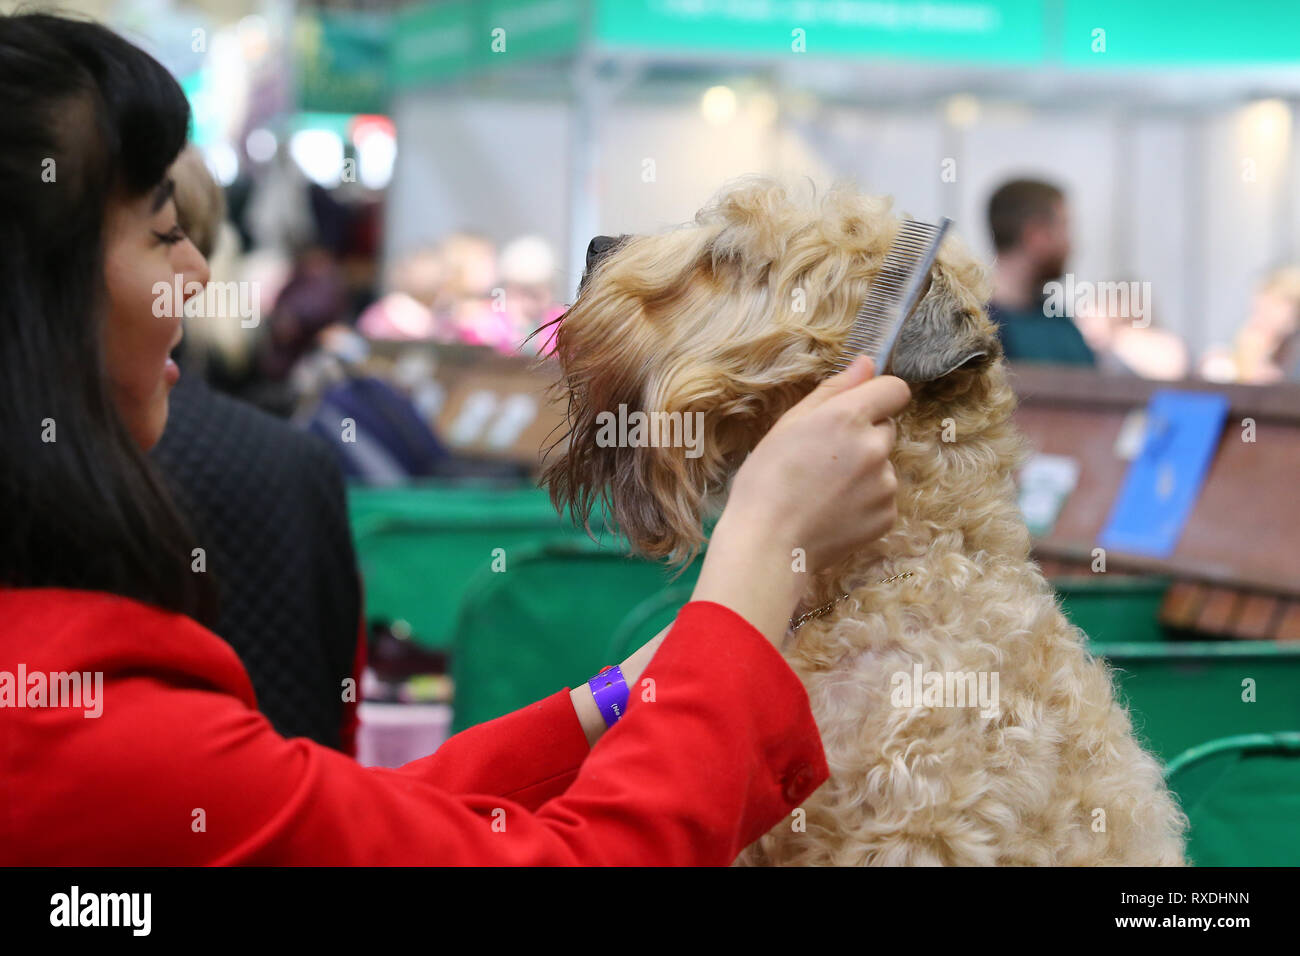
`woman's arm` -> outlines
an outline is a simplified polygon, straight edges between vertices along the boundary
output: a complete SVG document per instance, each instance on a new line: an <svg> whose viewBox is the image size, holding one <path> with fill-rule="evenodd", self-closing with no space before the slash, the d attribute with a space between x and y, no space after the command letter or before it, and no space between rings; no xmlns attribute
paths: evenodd
<svg viewBox="0 0 1300 956"><path fill-rule="evenodd" d="M548 800L564 792L576 777L592 746L574 708L571 691L567 688L503 716L467 728L448 739L431 755L402 765L396 772L434 781L449 793L497 794L533 811Z"/></svg>
<svg viewBox="0 0 1300 956"><path fill-rule="evenodd" d="M778 647L808 576L796 570L795 549L803 550L806 560L797 564L816 572L887 532L896 519L896 478L889 460L895 434L890 418L910 401L910 391L902 380L889 376L872 379L873 362L861 357L842 373L827 380L779 419L738 471L725 508L711 539L692 600L714 602L736 611ZM606 729L587 685L570 690L573 707L592 746ZM668 630L663 631L620 665L632 693Z"/></svg>
<svg viewBox="0 0 1300 956"><path fill-rule="evenodd" d="M803 687L776 650L742 618L716 604L696 601L685 608L646 673L657 684L653 702L638 697L564 793L532 812L515 799L477 791L455 794L444 789L431 763L397 770L364 768L342 753L302 738L286 740L257 711L246 676L228 645L190 620L106 595L0 591L0 665L23 659L31 671L102 673L101 713L93 718L69 707L8 710L0 766L8 798L0 822L0 865L369 864L724 864L784 816L825 779L824 758ZM468 761L485 777L494 772L488 761L528 761L528 754L493 751Z"/></svg>
<svg viewBox="0 0 1300 956"><path fill-rule="evenodd" d="M781 592L776 582L793 580L787 548L804 547L810 568L821 567L868 536L863 531L893 514L881 505L878 460L883 439L865 440L877 418L825 386L779 422L742 469L694 596L643 671L651 693L631 695L626 715L584 761L569 789L532 812L519 802L483 792L454 794L413 768L364 769L345 755L303 739L285 740L257 710L246 673L227 644L190 620L110 595L25 589L0 591L0 661L25 659L28 672L84 672L103 675L102 714L92 719L68 708L11 711L0 769L11 796L0 822L0 864L364 863L628 863L725 864L823 783L828 773L805 691L776 648L799 586ZM485 762L526 760L498 750L483 756L470 777L490 777Z"/></svg>

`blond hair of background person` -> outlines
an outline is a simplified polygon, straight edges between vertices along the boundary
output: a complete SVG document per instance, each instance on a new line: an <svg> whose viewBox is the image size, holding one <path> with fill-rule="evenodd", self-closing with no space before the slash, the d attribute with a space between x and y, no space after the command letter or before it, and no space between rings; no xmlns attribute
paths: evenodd
<svg viewBox="0 0 1300 956"><path fill-rule="evenodd" d="M172 177L175 183L175 198L180 226L209 264L210 283L234 281L257 282L259 292L266 291L256 279L242 278L239 234L226 218L227 208L224 192L210 171L200 149L188 143L173 165ZM252 326L253 319L238 315L209 315L191 306L186 317L182 366L207 378L216 373L227 379L238 380L249 372L261 331L261 323ZM269 306L259 295L259 302L264 308Z"/></svg>
<svg viewBox="0 0 1300 956"><path fill-rule="evenodd" d="M1275 269L1263 278L1253 295L1251 313L1235 337L1231 348L1219 346L1208 349L1200 365L1201 375L1209 380L1250 384L1271 384L1287 380L1300 382L1300 266L1291 265Z"/></svg>

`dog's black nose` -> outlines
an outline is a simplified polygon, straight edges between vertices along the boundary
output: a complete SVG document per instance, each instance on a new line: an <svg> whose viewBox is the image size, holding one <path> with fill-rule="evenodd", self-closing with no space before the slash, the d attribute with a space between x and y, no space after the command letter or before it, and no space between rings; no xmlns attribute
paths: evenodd
<svg viewBox="0 0 1300 956"><path fill-rule="evenodd" d="M586 255L584 272L579 283L579 295L585 288L591 273L604 257L610 254L631 237L625 234L616 237L603 235L594 237L589 244Z"/></svg>
<svg viewBox="0 0 1300 956"><path fill-rule="evenodd" d="M615 237L602 235L594 237L590 242L586 254L585 268L590 271L604 256L618 247L627 239L628 235L622 235Z"/></svg>

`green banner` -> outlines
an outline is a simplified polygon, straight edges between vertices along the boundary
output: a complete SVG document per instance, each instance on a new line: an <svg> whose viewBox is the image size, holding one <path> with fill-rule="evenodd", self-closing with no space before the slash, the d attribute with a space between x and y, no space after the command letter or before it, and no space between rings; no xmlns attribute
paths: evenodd
<svg viewBox="0 0 1300 956"><path fill-rule="evenodd" d="M748 3L732 0L597 0L596 33L600 44L611 48L759 54L771 58L795 55L929 59L958 62L1032 63L1042 61L1044 38L1043 0L778 0L760 0Z"/></svg>
<svg viewBox="0 0 1300 956"><path fill-rule="evenodd" d="M420 4L400 11L395 17L390 56L390 67L393 86L397 88L450 79L468 72L472 58L471 49L475 41L471 0L448 0L448 2Z"/></svg>
<svg viewBox="0 0 1300 956"><path fill-rule="evenodd" d="M438 83L465 76L570 55L578 47L583 0L494 0L474 3L467 0L422 3L398 13L395 18L390 64L393 87L402 88Z"/></svg>
<svg viewBox="0 0 1300 956"><path fill-rule="evenodd" d="M584 14L592 16L592 41L606 53L748 56L772 61L794 56L914 60L973 65L1028 65L1052 63L1083 69L1300 63L1300 0L1250 0L1225 9L1218 0L426 0L392 14L320 13L301 18L298 39L300 85L308 108L351 111L374 108L373 98L386 91L441 83L525 64L568 57L580 47Z"/></svg>
<svg viewBox="0 0 1300 956"><path fill-rule="evenodd" d="M1300 64L1300 0L1248 0L1242 4L1211 0L1066 0L1063 28L1063 60L1069 66L1104 69L1109 67L1230 66Z"/></svg>
<svg viewBox="0 0 1300 956"><path fill-rule="evenodd" d="M579 43L583 0L495 0L485 5L490 43L488 65L496 69L518 63L565 56L575 51Z"/></svg>
<svg viewBox="0 0 1300 956"><path fill-rule="evenodd" d="M388 61L391 19L388 15L354 12L316 12L302 14L295 20L294 33L295 70L300 109L354 113L378 113L386 111L388 92Z"/></svg>

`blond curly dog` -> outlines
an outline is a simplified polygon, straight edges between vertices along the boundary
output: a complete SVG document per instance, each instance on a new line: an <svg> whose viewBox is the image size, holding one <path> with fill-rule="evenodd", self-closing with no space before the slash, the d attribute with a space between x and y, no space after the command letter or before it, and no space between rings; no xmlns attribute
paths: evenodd
<svg viewBox="0 0 1300 956"><path fill-rule="evenodd" d="M1083 634L1067 621L1030 554L1030 537L1016 507L1013 474L1023 457L1023 441L1010 422L1014 406L994 326L986 316L987 274L957 239L945 240L923 301L901 335L890 371L912 384L914 400L898 419L893 463L898 481L898 522L890 533L836 568L811 578L801 611L847 595L828 613L788 633L782 652L806 685L832 776L794 815L744 851L737 863L756 865L1181 865L1186 819L1166 788L1158 762L1140 746L1105 665L1088 654ZM568 399L568 446L544 474L554 500L583 520L602 502L634 545L649 555L686 560L704 543L703 519L716 510L733 473L776 419L828 375L899 223L886 201L840 186L823 194L758 178L724 189L687 227L624 239L590 263L578 300L561 322L556 345ZM692 456L681 446L606 447L598 431L620 404L647 412L703 413L704 439Z"/></svg>

